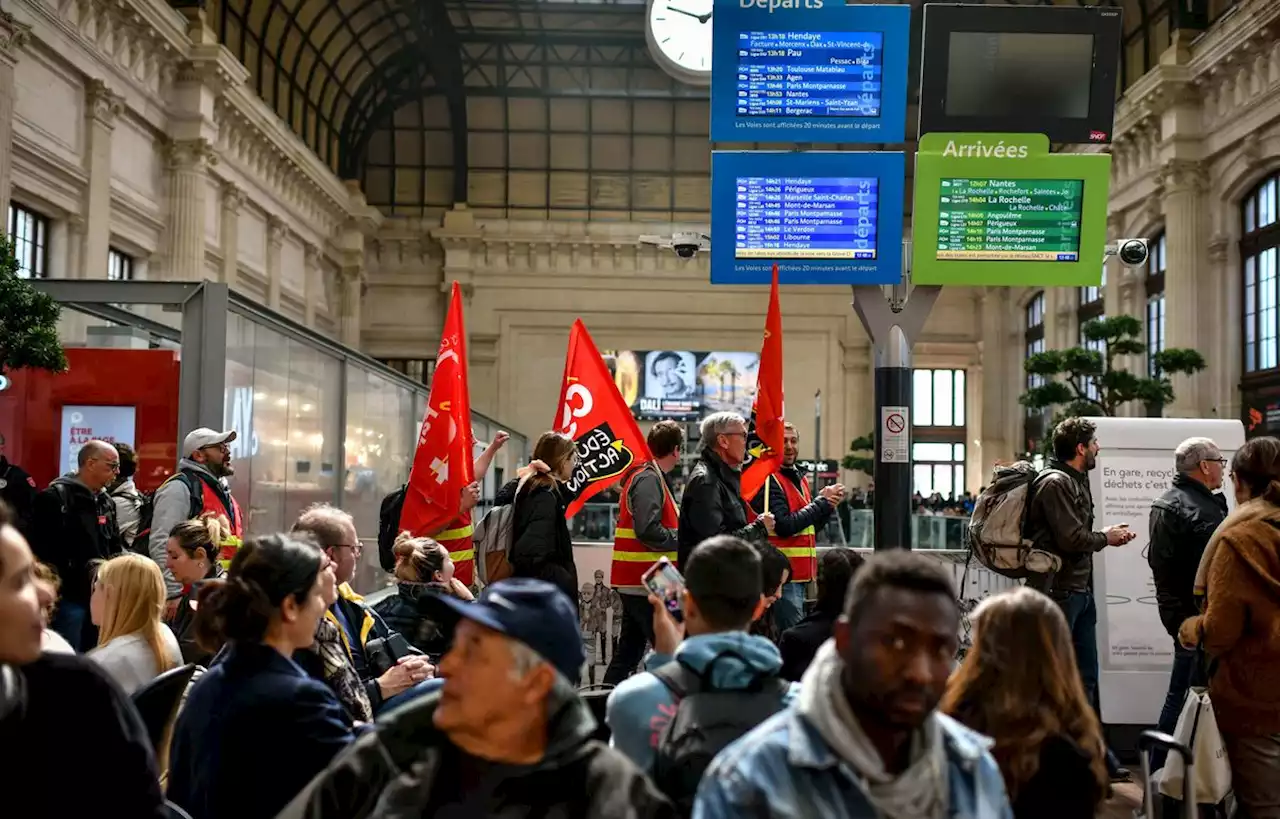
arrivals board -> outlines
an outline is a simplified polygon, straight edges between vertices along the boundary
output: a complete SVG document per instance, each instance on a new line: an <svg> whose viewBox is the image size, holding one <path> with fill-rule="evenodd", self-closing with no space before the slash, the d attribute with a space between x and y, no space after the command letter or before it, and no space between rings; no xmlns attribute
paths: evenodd
<svg viewBox="0 0 1280 819"><path fill-rule="evenodd" d="M904 159L903 153L811 152L714 152L712 159L712 283L768 283L773 263L778 262L780 282L819 284L890 283L900 278Z"/></svg>
<svg viewBox="0 0 1280 819"><path fill-rule="evenodd" d="M863 143L901 142L905 139L909 6L850 5L834 0L715 0L714 6L711 140L719 142L770 141L774 142Z"/></svg>
<svg viewBox="0 0 1280 819"><path fill-rule="evenodd" d="M939 188L937 258L947 260L1076 262L1080 259L1081 213L1083 201L1083 180L962 178L943 178Z"/></svg>

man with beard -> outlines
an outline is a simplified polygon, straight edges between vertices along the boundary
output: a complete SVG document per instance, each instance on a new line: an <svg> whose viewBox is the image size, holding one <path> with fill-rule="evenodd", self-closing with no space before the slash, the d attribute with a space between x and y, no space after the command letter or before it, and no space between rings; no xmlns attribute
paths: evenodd
<svg viewBox="0 0 1280 819"><path fill-rule="evenodd" d="M948 574L936 560L904 551L889 551L872 556L856 576L832 638L823 645L801 681L799 699L719 754L701 781L693 814L696 819L823 817L827 819L1010 819L1012 815L998 767L987 750L992 742L935 710L946 684L956 650L960 613Z"/></svg>
<svg viewBox="0 0 1280 819"><path fill-rule="evenodd" d="M234 472L230 447L237 435L235 430L219 431L200 427L185 437L177 472L156 489L147 541L149 554L164 571L169 603L165 619L170 619L183 590L167 569L166 549L170 531L179 523L209 513L224 517L230 525L230 537L222 544L218 558L225 569L243 537L243 523L240 508L230 493L226 481Z"/></svg>
<svg viewBox="0 0 1280 819"><path fill-rule="evenodd" d="M1095 435L1096 425L1085 418L1071 417L1058 424L1052 435L1053 456L1031 485L1024 534L1037 548L1059 556L1062 566L1056 573L1028 579L1028 584L1050 595L1063 610L1071 630L1076 659L1087 696L1097 710L1099 666L1096 632L1097 612L1093 589L1093 554L1107 547L1127 544L1136 536L1123 523L1094 532L1093 502L1087 473L1095 468L1099 447ZM1126 781L1130 774L1108 749L1107 767L1113 781Z"/></svg>

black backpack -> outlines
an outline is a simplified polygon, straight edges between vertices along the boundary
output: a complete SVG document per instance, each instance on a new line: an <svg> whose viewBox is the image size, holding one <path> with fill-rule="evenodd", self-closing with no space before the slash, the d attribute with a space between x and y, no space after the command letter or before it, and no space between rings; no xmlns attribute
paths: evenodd
<svg viewBox="0 0 1280 819"><path fill-rule="evenodd" d="M407 483L385 497L380 505L378 539L379 559L381 567L388 572L394 571L396 562L393 550L395 541L400 532L400 519L407 490Z"/></svg>
<svg viewBox="0 0 1280 819"><path fill-rule="evenodd" d="M655 784L674 802L681 816L691 816L697 787L710 763L719 752L782 709L791 683L775 675L761 674L745 689L714 689L710 683L715 664L728 656L747 662L738 653L729 651L712 658L701 675L677 661L672 661L652 672L676 696L676 711L670 722L661 731L654 761L653 778Z"/></svg>
<svg viewBox="0 0 1280 819"><path fill-rule="evenodd" d="M149 544L153 526L154 498L159 489L171 481L177 480L187 486L190 496L190 504L186 521L196 517L203 511L203 495L198 478L194 478L179 470L164 481L156 490L140 493L139 522L138 529L132 544L132 551L145 556L150 556Z"/></svg>

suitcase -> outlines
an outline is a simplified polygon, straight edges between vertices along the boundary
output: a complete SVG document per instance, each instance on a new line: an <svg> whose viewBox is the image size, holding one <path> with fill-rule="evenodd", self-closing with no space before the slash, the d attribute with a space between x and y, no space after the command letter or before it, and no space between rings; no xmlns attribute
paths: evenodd
<svg viewBox="0 0 1280 819"><path fill-rule="evenodd" d="M1184 791L1182 801L1182 819L1198 819L1199 811L1195 796L1195 784L1192 770L1193 758L1191 750L1167 734L1147 729L1139 736L1138 749L1141 759L1141 767L1144 783L1144 798L1142 807L1134 813L1135 819L1176 819L1172 816L1162 816L1157 804L1162 804L1162 800L1152 781L1152 772L1150 768L1150 752L1153 748L1162 747L1170 753L1179 753L1185 762Z"/></svg>

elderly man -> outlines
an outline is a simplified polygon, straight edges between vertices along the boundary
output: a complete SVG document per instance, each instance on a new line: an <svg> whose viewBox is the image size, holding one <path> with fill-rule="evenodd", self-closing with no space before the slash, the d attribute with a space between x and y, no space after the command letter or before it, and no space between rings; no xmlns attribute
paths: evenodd
<svg viewBox="0 0 1280 819"><path fill-rule="evenodd" d="M713 536L725 534L751 541L762 541L774 532L774 515L766 511L757 518L741 496L741 470L746 457L748 431L745 419L740 415L730 412L718 412L708 416L701 422L699 433L702 449L699 459L691 473L682 498L678 530L678 557L682 564L696 545Z"/></svg>
<svg viewBox="0 0 1280 819"><path fill-rule="evenodd" d="M443 596L424 597L425 612L455 628L453 646L440 665L446 681L442 691L398 709L340 755L280 815L277 819L384 819L531 816L556 816L568 819L675 817L674 809L633 764L617 752L592 739L597 723L568 680L577 675L585 655L573 602L551 583L519 577L489 585L474 604Z"/></svg>
<svg viewBox="0 0 1280 819"><path fill-rule="evenodd" d="M88 610L94 575L93 564L123 551L124 545L117 524L115 506L106 488L114 482L119 468L119 456L114 446L98 439L83 444L77 455L77 472L57 478L36 498L31 519L32 546L39 560L53 567L62 581L61 598L50 627L78 651L85 651L97 644L97 630L90 621Z"/></svg>
<svg viewBox="0 0 1280 819"><path fill-rule="evenodd" d="M1222 487L1227 461L1215 443L1208 438L1194 437L1182 442L1175 450L1175 474L1170 488L1153 502L1149 520L1149 542L1148 561L1153 573L1158 607L1162 623L1173 639L1174 658L1169 688L1157 729L1170 734L1174 731L1188 688L1193 684L1204 685L1204 680L1198 678L1194 651L1182 647L1177 638L1182 621L1199 614L1193 591L1197 570L1210 537L1227 514L1226 497L1217 491ZM1152 770L1158 769L1164 762L1164 750L1153 753Z"/></svg>

